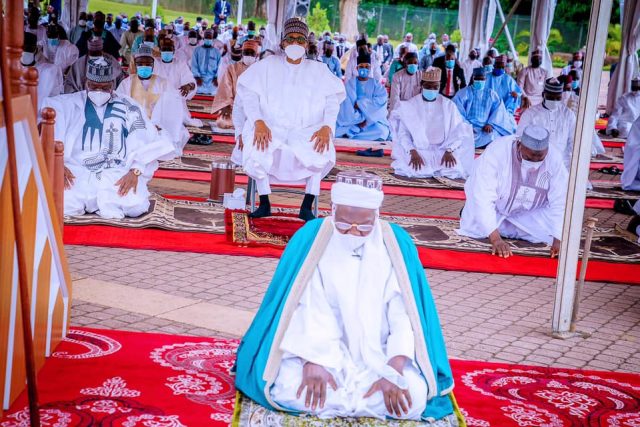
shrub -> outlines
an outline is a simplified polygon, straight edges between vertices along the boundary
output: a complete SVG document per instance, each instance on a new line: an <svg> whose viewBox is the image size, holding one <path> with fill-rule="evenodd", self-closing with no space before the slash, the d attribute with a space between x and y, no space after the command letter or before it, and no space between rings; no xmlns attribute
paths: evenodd
<svg viewBox="0 0 640 427"><path fill-rule="evenodd" d="M307 18L307 23L310 29L316 33L316 35L320 35L326 31L331 31L327 14L327 9L321 7L320 3L317 2L309 14Z"/></svg>

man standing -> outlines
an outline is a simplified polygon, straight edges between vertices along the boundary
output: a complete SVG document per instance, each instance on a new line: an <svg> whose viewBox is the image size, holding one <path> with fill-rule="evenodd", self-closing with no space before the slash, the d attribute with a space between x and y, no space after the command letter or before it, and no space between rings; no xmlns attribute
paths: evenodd
<svg viewBox="0 0 640 427"><path fill-rule="evenodd" d="M65 183L64 206L64 215L82 215L86 213L96 213L104 218L138 217L149 210L149 193L147 185L158 165L158 160L167 160L173 156L173 144L161 135L132 98L113 95L114 84L113 69L104 57L89 60L87 68L87 90L46 99L43 106L54 108L57 113L55 123L55 139L64 142Z"/></svg>
<svg viewBox="0 0 640 427"><path fill-rule="evenodd" d="M214 31L209 29L204 32L204 37L203 44L195 49L192 56L191 69L193 75L198 85L197 93L201 94L216 95L218 84L217 77L221 56L219 50L213 46Z"/></svg>
<svg viewBox="0 0 640 427"><path fill-rule="evenodd" d="M336 136L359 140L378 141L384 141L388 139L390 134L389 124L387 120L387 104L388 98L386 88L376 80L369 78L371 71L371 56L366 53L360 53L357 60L358 64L358 76L352 78L346 82L346 99L342 102L337 119Z"/></svg>
<svg viewBox="0 0 640 427"><path fill-rule="evenodd" d="M129 29L124 32L120 39L121 49L120 54L123 58L123 63L128 66L131 62L131 55L133 46L135 41L142 33L139 28L139 21L135 18L131 20Z"/></svg>
<svg viewBox="0 0 640 427"><path fill-rule="evenodd" d="M24 40L23 51L21 59L22 66L27 67L35 67L38 72L38 85L37 89L38 111L42 106L45 98L60 95L63 90L63 74L61 68L57 65L48 61L41 56L37 57L37 35L24 31Z"/></svg>
<svg viewBox="0 0 640 427"><path fill-rule="evenodd" d="M78 23L69 33L69 41L75 45L78 41L83 33L88 30L87 25L87 16L86 12L81 12L79 16Z"/></svg>
<svg viewBox="0 0 640 427"><path fill-rule="evenodd" d="M440 89L440 93L449 99L452 99L459 90L464 88L467 86L463 70L460 66L456 56L456 49L452 44L448 44L445 50L445 56L442 56L435 59L433 66L440 69L442 73Z"/></svg>
<svg viewBox="0 0 640 427"><path fill-rule="evenodd" d="M524 68L519 74L517 78L517 85L523 90L523 105L531 106L535 106L539 104L543 101L543 92L545 85L545 81L548 77L548 73L546 69L542 67L542 54L541 50L537 49L531 52L530 65Z"/></svg>
<svg viewBox="0 0 640 427"><path fill-rule="evenodd" d="M271 214L269 197L271 180L282 182L306 182L305 196L298 216L306 221L314 217L311 208L315 197L319 195L321 179L330 171L335 163L335 149L332 143L337 115L345 95L344 84L330 72L324 63L304 59L309 31L306 23L295 17L285 21L281 45L285 56L275 55L263 59L247 70L239 77L237 92L247 118L242 134L244 143L243 156L243 168L249 176L256 180L261 206L253 213L252 217L265 217Z"/></svg>
<svg viewBox="0 0 640 427"><path fill-rule="evenodd" d="M123 28L123 23L122 19L119 15L115 20L114 27L109 30L113 35L116 40L119 41L122 39L122 35L127 31Z"/></svg>
<svg viewBox="0 0 640 427"><path fill-rule="evenodd" d="M502 100L507 111L513 116L517 108L520 108L520 99L522 91L511 76L505 73L506 59L506 55L500 55L495 60L494 69L487 77L487 87L495 91Z"/></svg>
<svg viewBox="0 0 640 427"><path fill-rule="evenodd" d="M430 67L434 66L434 60L443 54L438 50L437 46L437 42L434 40L430 40L426 46L421 49L419 57L419 61L420 69L423 71Z"/></svg>
<svg viewBox="0 0 640 427"><path fill-rule="evenodd" d="M476 68L473 73L473 81L472 86L468 86L457 93L453 100L465 120L473 126L474 135L476 148L484 147L500 136L510 135L515 133L516 127L513 117L507 113L503 103L494 91L486 87L485 73L483 68Z"/></svg>
<svg viewBox="0 0 640 427"><path fill-rule="evenodd" d="M394 74L394 77L391 84L389 107L390 111L394 110L400 101L406 101L421 93L422 70L421 72L418 68L418 59L416 54L412 52L405 55L405 67Z"/></svg>
<svg viewBox="0 0 640 427"><path fill-rule="evenodd" d="M214 23L219 26L221 22L225 23L228 21L228 17L231 15L232 11L230 2L226 0L216 0L213 11L214 19Z"/></svg>
<svg viewBox="0 0 640 427"><path fill-rule="evenodd" d="M543 128L533 124L524 129L522 136L509 136L491 144L477 160L472 173L465 185L466 202L461 217L459 234L478 239L489 239L493 254L505 258L512 255L511 247L502 238L520 239L535 243L545 243L551 246L550 253L552 258L559 254L568 181L568 173L561 156L553 147L549 148L549 133Z"/></svg>
<svg viewBox="0 0 640 427"><path fill-rule="evenodd" d="M609 117L606 131L607 135L610 135L615 138L627 138L632 125L640 115L640 77L635 77L631 83L631 91L624 94L616 101L614 109Z"/></svg>
<svg viewBox="0 0 640 427"><path fill-rule="evenodd" d="M562 74L565 75L569 74L571 71L576 70L579 75L580 80L582 76L582 69L584 56L583 52L579 51L573 54L573 58L571 63L566 66L562 69Z"/></svg>
<svg viewBox="0 0 640 427"><path fill-rule="evenodd" d="M475 48L470 50L468 58L461 62L461 66L463 70L466 82L470 82L474 68L482 67L482 63L479 60L479 48Z"/></svg>
<svg viewBox="0 0 640 427"><path fill-rule="evenodd" d="M441 176L453 179L461 178L466 179L472 168L474 156L474 146L473 129L463 118L454 103L439 94L441 72L440 68L430 68L422 73L421 93L406 101L399 102L396 108L392 111L390 119L393 131L393 151L392 155L394 172L402 176L423 178L437 176Z"/></svg>
<svg viewBox="0 0 640 427"><path fill-rule="evenodd" d="M97 11L94 15L93 28L89 31L83 33L76 44L78 48L80 58L88 53L88 42L91 38L96 37L103 39L103 51L117 59L120 57L119 51L121 47L118 41L114 37L112 33L104 29L105 23L105 15L101 12Z"/></svg>
<svg viewBox="0 0 640 427"><path fill-rule="evenodd" d="M310 414L325 419L329 426L333 417L368 417L419 420L437 420L437 425L457 425L456 416L459 412L451 390L454 385L436 309L425 274L410 236L401 228L380 219L379 212L383 199L381 179L365 172L347 173L341 172L331 190L332 217L311 222L295 234L287 246L258 314L243 338L237 354L236 386L238 390L267 409L281 408Z"/></svg>
<svg viewBox="0 0 640 427"><path fill-rule="evenodd" d="M399 52L401 47L405 47L408 53L409 52L413 52L418 53L418 49L416 44L413 43L413 34L411 33L407 33L404 38L404 41L397 46L395 52L395 56L398 57L400 52Z"/></svg>

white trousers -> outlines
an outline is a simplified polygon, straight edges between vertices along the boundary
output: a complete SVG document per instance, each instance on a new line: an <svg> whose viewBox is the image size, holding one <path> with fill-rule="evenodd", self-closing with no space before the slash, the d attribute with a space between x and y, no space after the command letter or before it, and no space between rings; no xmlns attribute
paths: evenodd
<svg viewBox="0 0 640 427"><path fill-rule="evenodd" d="M305 192L307 194L311 194L315 196L319 196L320 192L320 185L322 178L321 173L316 173L306 178L305 183L306 183ZM270 182L273 178L271 176L267 176L260 179L256 179L256 187L259 195L267 195L271 194L271 187Z"/></svg>

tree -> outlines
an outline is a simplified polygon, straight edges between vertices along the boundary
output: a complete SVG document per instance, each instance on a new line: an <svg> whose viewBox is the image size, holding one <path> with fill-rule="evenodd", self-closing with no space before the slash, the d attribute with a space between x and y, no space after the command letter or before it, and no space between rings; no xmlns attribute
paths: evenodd
<svg viewBox="0 0 640 427"><path fill-rule="evenodd" d="M322 33L326 31L331 31L327 14L327 10L321 7L319 2L317 2L311 11L307 18L307 23L310 29L317 34Z"/></svg>
<svg viewBox="0 0 640 427"><path fill-rule="evenodd" d="M339 6L340 10L340 32L350 38L358 34L358 10L359 0L340 0Z"/></svg>

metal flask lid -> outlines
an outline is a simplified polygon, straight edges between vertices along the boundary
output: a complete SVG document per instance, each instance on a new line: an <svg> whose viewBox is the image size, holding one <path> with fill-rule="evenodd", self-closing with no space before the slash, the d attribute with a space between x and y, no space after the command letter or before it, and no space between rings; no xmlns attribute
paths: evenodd
<svg viewBox="0 0 640 427"><path fill-rule="evenodd" d="M220 160L222 161L213 161L211 164L211 168L214 169L235 169L235 165L230 161L224 160Z"/></svg>

